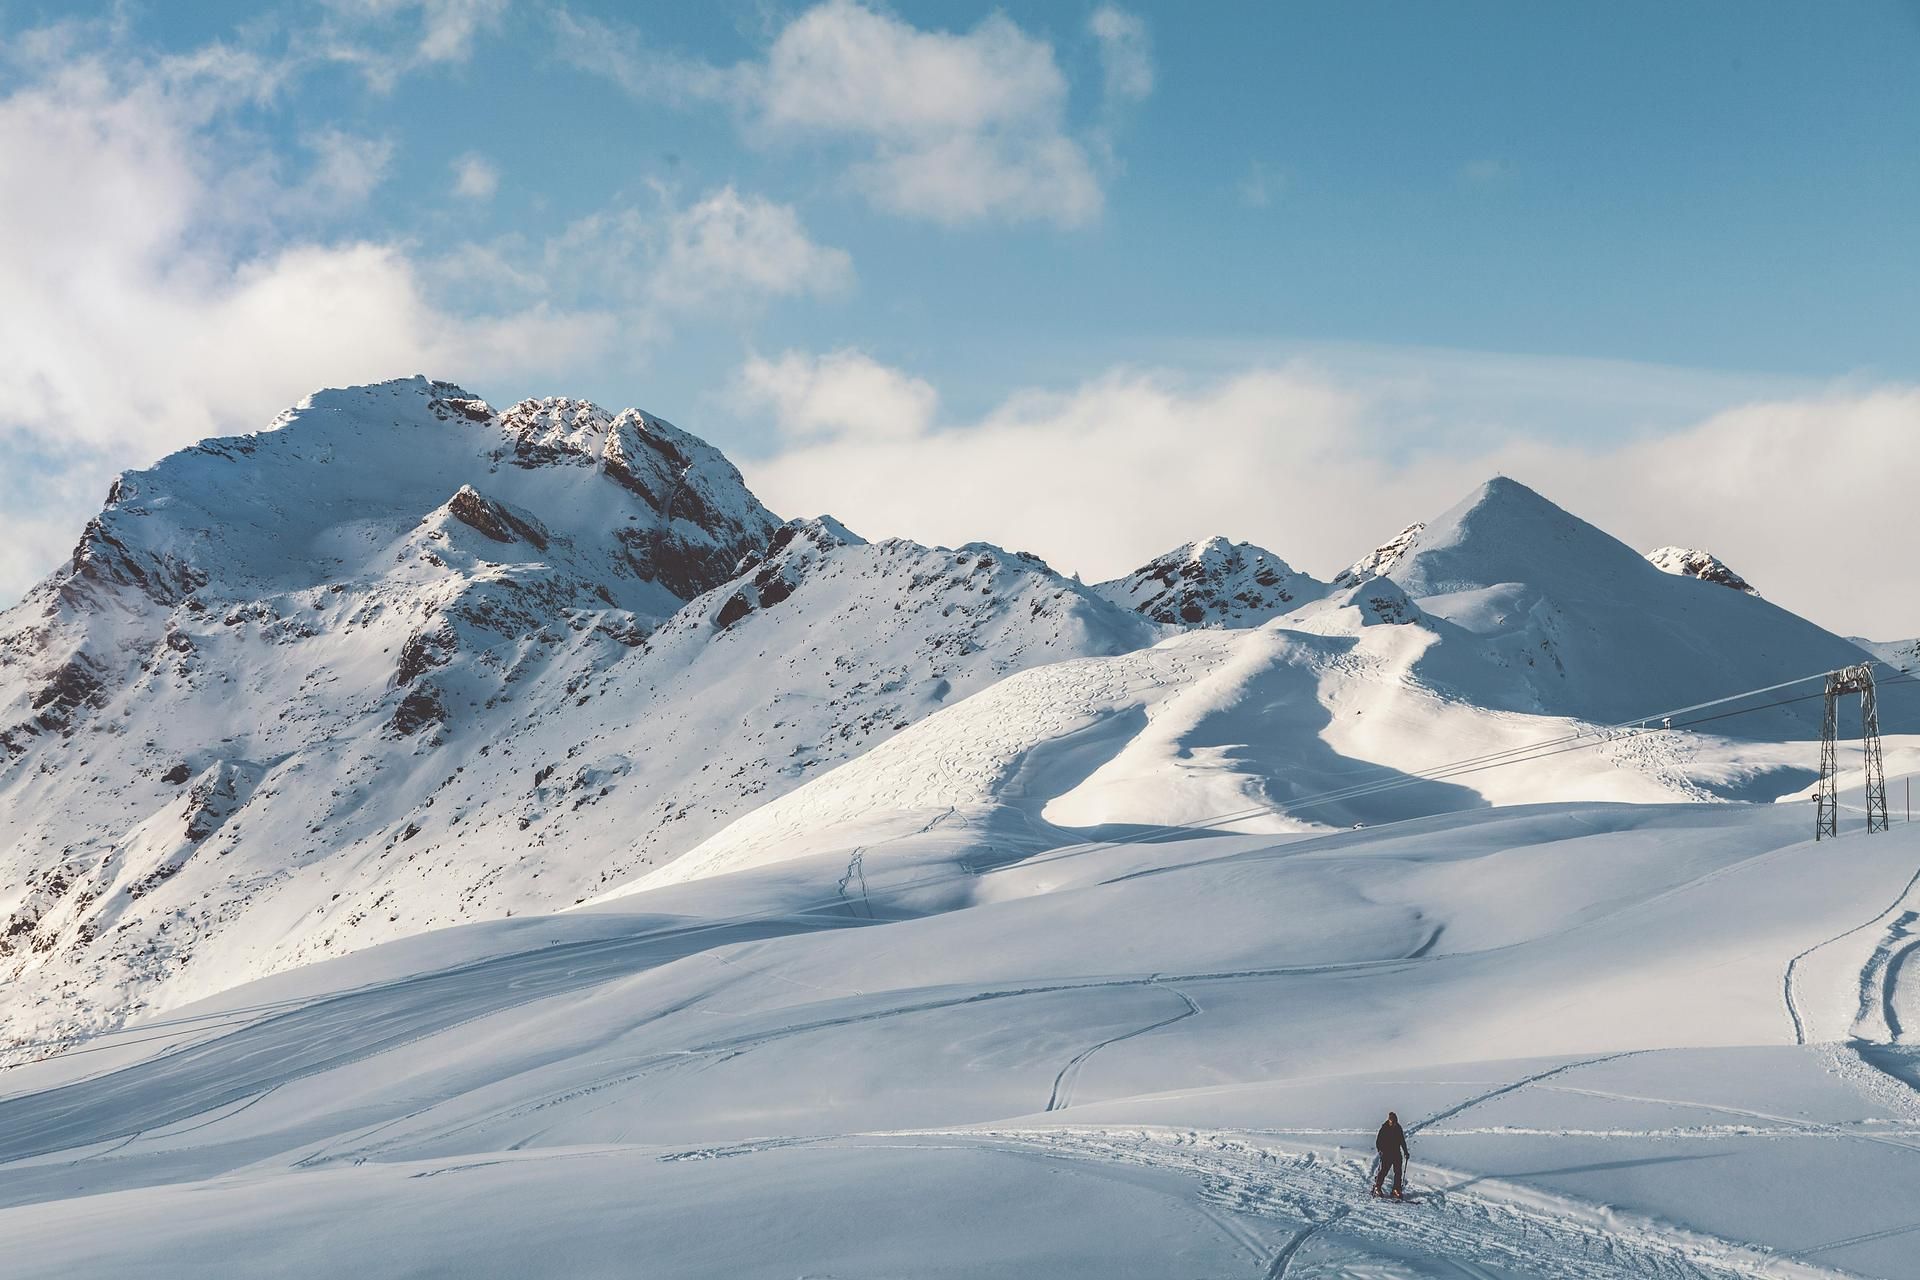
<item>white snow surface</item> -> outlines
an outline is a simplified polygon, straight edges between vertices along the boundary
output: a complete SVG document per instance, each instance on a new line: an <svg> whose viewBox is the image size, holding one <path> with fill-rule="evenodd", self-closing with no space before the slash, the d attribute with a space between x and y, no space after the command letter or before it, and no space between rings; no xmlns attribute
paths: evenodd
<svg viewBox="0 0 1920 1280"><path fill-rule="evenodd" d="M1906 671L1920 669L1920 638L1892 641L1875 641L1854 637L1853 642L1876 658L1890 666Z"/></svg>
<svg viewBox="0 0 1920 1280"><path fill-rule="evenodd" d="M317 395L262 434L204 444L121 480L67 567L0 619L0 1005L15 1066L0 1070L0 1237L11 1276L368 1275L1550 1277L1910 1276L1920 1169L1919 839L1897 800L1920 758L1915 682L1885 671L1880 700L1897 826L1864 833L1857 747L1846 746L1841 840L1810 841L1820 674L1869 652L1744 591L1661 568L1517 482L1500 478L1321 585L1259 549L1212 539L1093 589L1000 547L868 543L829 517L780 522L715 449L653 417L554 398L498 410L448 384L419 379ZM1390 1107L1409 1125L1416 1204L1377 1203L1363 1192L1373 1130Z"/></svg>
<svg viewBox="0 0 1920 1280"><path fill-rule="evenodd" d="M226 1264L256 1275L1088 1276L1557 1277L1909 1276L1920 1148L1919 1061L1905 1038L1920 1010L1908 973L1920 848L1914 828L1814 845L1801 807L1566 804L1485 810L1309 838L1239 835L1064 849L994 870L947 863L948 902L931 908L925 890L839 889L840 863L822 858L631 895L597 909L444 930L275 977L7 1074L0 1115L0 1237L17 1276L197 1275ZM1409 1127L1414 1205L1375 1202L1363 1190L1374 1127L1389 1108Z"/></svg>

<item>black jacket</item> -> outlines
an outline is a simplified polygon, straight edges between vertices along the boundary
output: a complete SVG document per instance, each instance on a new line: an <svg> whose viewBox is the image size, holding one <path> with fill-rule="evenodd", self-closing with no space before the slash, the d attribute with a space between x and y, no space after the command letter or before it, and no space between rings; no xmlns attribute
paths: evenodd
<svg viewBox="0 0 1920 1280"><path fill-rule="evenodd" d="M1381 1127L1376 1138L1376 1149L1383 1157L1391 1158L1397 1154L1410 1158L1410 1153L1402 1127L1394 1121L1386 1121Z"/></svg>

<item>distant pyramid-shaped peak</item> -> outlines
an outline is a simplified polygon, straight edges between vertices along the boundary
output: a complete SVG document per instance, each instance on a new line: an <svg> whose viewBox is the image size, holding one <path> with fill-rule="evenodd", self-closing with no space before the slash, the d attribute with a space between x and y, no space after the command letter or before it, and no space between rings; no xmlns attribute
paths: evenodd
<svg viewBox="0 0 1920 1280"><path fill-rule="evenodd" d="M1652 568L1637 552L1604 531L1574 515L1522 483L1502 476L1487 481L1461 502L1426 525L1391 569L1391 576L1416 597L1473 590L1505 583L1524 583L1537 586L1612 583L1644 578Z"/></svg>

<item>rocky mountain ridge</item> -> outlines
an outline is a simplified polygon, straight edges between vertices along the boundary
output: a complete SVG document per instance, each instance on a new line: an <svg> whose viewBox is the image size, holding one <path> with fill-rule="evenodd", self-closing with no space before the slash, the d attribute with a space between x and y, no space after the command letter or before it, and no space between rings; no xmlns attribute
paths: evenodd
<svg viewBox="0 0 1920 1280"><path fill-rule="evenodd" d="M1161 624L1182 627L1242 627L1266 622L1326 593L1328 585L1294 569L1274 553L1245 542L1235 544L1219 536L1186 544L1158 557L1126 577L1099 584L1094 591Z"/></svg>
<svg viewBox="0 0 1920 1280"><path fill-rule="evenodd" d="M1757 590L1716 556L1709 552L1694 548L1670 546L1655 549L1646 553L1646 559L1657 568L1673 574L1695 578L1749 594L1758 595Z"/></svg>

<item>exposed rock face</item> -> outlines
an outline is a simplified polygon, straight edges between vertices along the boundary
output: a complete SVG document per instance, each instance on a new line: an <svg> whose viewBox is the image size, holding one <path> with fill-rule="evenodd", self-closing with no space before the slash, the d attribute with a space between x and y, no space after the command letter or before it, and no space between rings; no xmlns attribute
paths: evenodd
<svg viewBox="0 0 1920 1280"><path fill-rule="evenodd" d="M546 550L549 541L546 531L535 520L515 514L502 505L484 497L470 486L464 485L448 502L448 511L457 519L495 541L506 544L521 538L539 550Z"/></svg>
<svg viewBox="0 0 1920 1280"><path fill-rule="evenodd" d="M1712 553L1698 549L1669 546L1656 549L1647 553L1646 559L1656 567L1667 573L1699 579L1752 595L1758 595L1757 590Z"/></svg>
<svg viewBox="0 0 1920 1280"><path fill-rule="evenodd" d="M660 583L686 600L728 579L744 557L762 548L778 522L748 494L738 470L717 450L668 423L632 408L613 415L589 402L557 397L519 402L501 416L500 423L513 439L511 462L520 467L593 466L643 503L654 518L615 530L634 573Z"/></svg>
<svg viewBox="0 0 1920 1280"><path fill-rule="evenodd" d="M775 532L764 557L752 557L742 567L742 584L728 596L713 617L713 626L724 631L755 611L776 606L793 594L797 585L820 564L821 559L837 547L867 544L831 517L790 522Z"/></svg>
<svg viewBox="0 0 1920 1280"><path fill-rule="evenodd" d="M1420 610L1399 586L1387 578L1374 578L1360 584L1351 590L1347 601L1359 611L1364 625L1405 625L1417 622L1423 617Z"/></svg>
<svg viewBox="0 0 1920 1280"><path fill-rule="evenodd" d="M1330 583L1335 590L1347 590L1371 579L1390 573L1397 562L1414 544L1425 527L1424 522L1415 522L1335 576Z"/></svg>
<svg viewBox="0 0 1920 1280"><path fill-rule="evenodd" d="M1161 624L1184 627L1245 627L1268 621L1326 593L1326 584L1296 570L1273 553L1248 543L1235 544L1217 536L1203 542L1185 544L1159 557L1124 578L1097 585L1096 592Z"/></svg>

